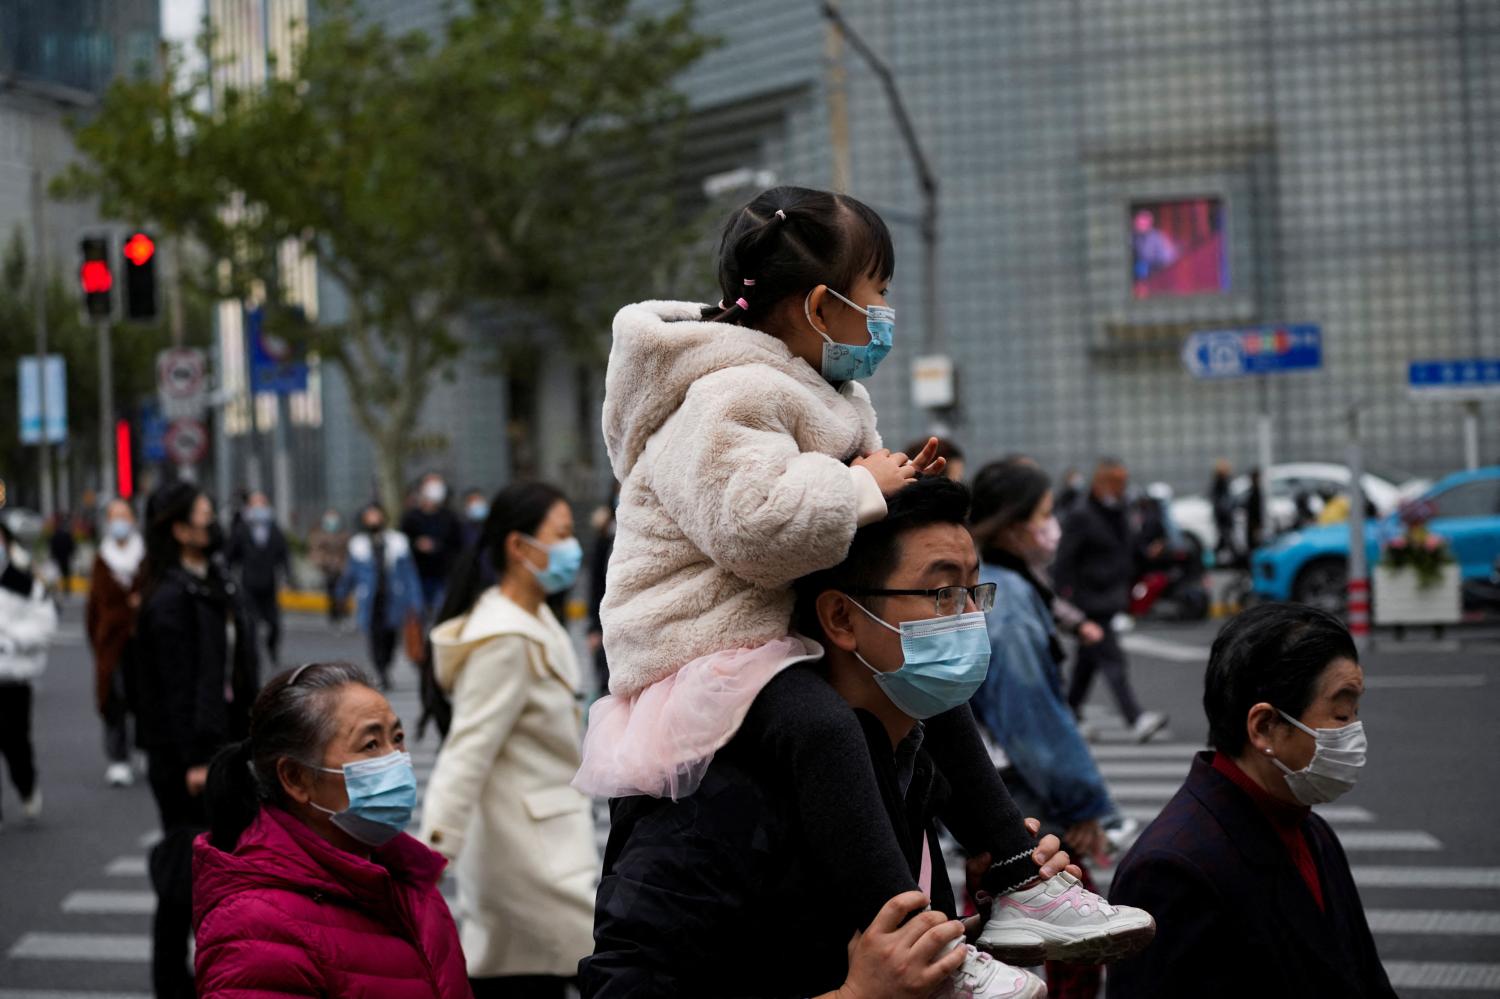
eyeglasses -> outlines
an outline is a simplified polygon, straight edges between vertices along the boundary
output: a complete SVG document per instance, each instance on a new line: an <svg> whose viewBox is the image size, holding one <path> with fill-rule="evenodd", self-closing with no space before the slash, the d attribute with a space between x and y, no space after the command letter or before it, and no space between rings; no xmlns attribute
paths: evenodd
<svg viewBox="0 0 1500 999"><path fill-rule="evenodd" d="M971 599L979 612L989 612L995 604L997 583L981 583L971 587L955 585L931 589L855 589L843 591L852 596L926 596L933 597L937 616L949 616L964 613Z"/></svg>

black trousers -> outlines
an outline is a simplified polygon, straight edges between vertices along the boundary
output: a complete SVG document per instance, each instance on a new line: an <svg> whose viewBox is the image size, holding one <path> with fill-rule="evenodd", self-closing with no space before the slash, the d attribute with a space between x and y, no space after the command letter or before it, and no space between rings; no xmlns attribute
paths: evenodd
<svg viewBox="0 0 1500 999"><path fill-rule="evenodd" d="M30 683L26 682L0 683L0 756L4 757L13 784L22 799L30 798L35 791L37 778L31 732L33 693Z"/></svg>
<svg viewBox="0 0 1500 999"><path fill-rule="evenodd" d="M557 976L535 975L514 975L473 978L469 980L475 999L564 999L567 985L571 979Z"/></svg>
<svg viewBox="0 0 1500 999"><path fill-rule="evenodd" d="M192 976L187 963L192 920L190 864L169 864L166 883L157 885L158 902L153 922L152 978L156 999L188 999L194 995ZM189 794L186 785L187 765L170 753L153 750L149 756L148 779L159 813L165 844L167 839L184 840L191 831L207 828L207 818L203 797Z"/></svg>
<svg viewBox="0 0 1500 999"><path fill-rule="evenodd" d="M112 673L103 713L105 754L110 763L128 763L130 747L128 728L128 707L125 695L123 670L118 664Z"/></svg>
<svg viewBox="0 0 1500 999"><path fill-rule="evenodd" d="M1109 620L1096 621L1104 631L1105 638L1096 644L1080 646L1068 694L1068 703L1076 714L1087 698L1095 673L1102 671L1127 725L1133 726L1142 712L1127 675L1127 660Z"/></svg>
<svg viewBox="0 0 1500 999"><path fill-rule="evenodd" d="M255 615L265 626L265 636L271 664L273 668L279 663L279 650L281 635L281 614L275 588L263 589L251 589L247 587L246 592Z"/></svg>
<svg viewBox="0 0 1500 999"><path fill-rule="evenodd" d="M328 618L331 623L339 623L345 616L343 602L337 597L337 587L341 574L337 572L324 572L325 591L328 601Z"/></svg>
<svg viewBox="0 0 1500 999"><path fill-rule="evenodd" d="M394 656L398 635L397 629L386 627L379 619L372 620L368 637L370 658L382 685L388 687L390 667Z"/></svg>
<svg viewBox="0 0 1500 999"><path fill-rule="evenodd" d="M803 831L817 867L831 872L851 926L864 929L892 896L919 889L884 808L864 731L845 700L817 673L795 667L781 672L758 696L744 722L743 730L795 791ZM1039 869L1030 856L1036 845L985 749L970 709L963 705L925 721L924 747L954 790L947 809L940 817L970 855L989 853L996 863L981 880L985 891L996 894L1034 877Z"/></svg>

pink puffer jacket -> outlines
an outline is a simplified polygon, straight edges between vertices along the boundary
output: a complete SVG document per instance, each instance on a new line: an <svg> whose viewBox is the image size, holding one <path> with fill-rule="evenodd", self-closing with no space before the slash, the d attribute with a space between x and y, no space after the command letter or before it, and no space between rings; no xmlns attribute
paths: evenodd
<svg viewBox="0 0 1500 999"><path fill-rule="evenodd" d="M201 835L194 844L194 923L197 935L196 976L199 997L333 996L366 999L472 999L456 925L436 885L446 861L405 833L374 853L372 862L332 846L284 810L267 806L242 836L234 853L222 852Z"/></svg>

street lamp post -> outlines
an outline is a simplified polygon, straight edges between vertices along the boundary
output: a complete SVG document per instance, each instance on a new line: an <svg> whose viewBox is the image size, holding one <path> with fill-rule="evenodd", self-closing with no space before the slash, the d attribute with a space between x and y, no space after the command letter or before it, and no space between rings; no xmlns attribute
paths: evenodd
<svg viewBox="0 0 1500 999"><path fill-rule="evenodd" d="M821 0L822 13L843 36L874 72L886 94L915 170L923 201L919 230L923 246L923 345L927 352L941 351L943 343L939 314L939 299L937 291L938 247L938 182L919 140L890 68L845 19L836 0Z"/></svg>

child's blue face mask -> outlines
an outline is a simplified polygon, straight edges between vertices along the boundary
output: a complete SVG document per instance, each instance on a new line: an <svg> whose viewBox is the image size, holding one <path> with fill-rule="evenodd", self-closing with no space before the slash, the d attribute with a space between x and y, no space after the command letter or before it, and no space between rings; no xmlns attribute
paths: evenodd
<svg viewBox="0 0 1500 999"><path fill-rule="evenodd" d="M875 615L851 598L851 602L873 620L901 636L904 664L893 672L884 672L875 668L856 651L855 656L874 674L873 678L897 709L913 719L924 720L966 703L985 681L990 660L991 650L985 614L979 611L942 617L901 622L898 628Z"/></svg>
<svg viewBox="0 0 1500 999"><path fill-rule="evenodd" d="M850 345L837 342L813 323L810 311L811 291L804 302L804 312L809 324L824 340L821 368L822 376L830 382L861 380L871 377L880 363L892 350L895 324L895 310L887 306L874 305L867 307L859 306L830 287L828 292L865 316L870 342L864 345Z"/></svg>

